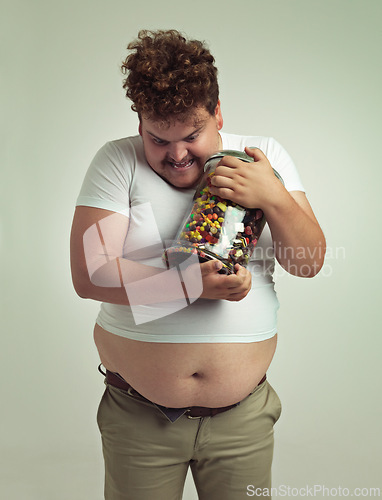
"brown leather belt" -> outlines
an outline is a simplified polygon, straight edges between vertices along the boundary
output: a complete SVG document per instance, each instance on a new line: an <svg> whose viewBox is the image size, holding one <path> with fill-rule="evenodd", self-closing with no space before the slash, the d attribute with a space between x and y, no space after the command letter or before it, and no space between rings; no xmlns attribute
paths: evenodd
<svg viewBox="0 0 382 500"><path fill-rule="evenodd" d="M188 407L183 409L172 409L168 408L168 410L184 410L184 414L191 418L212 417L218 414L229 410L237 406L240 403L236 403L225 407L212 408L197 406ZM132 386L128 383L118 374L106 370L106 383L111 385L119 389L129 392L130 394L139 396L149 402L149 400L136 391ZM262 384L266 379L266 373L260 381L258 385ZM166 408L159 405L156 405L161 408Z"/></svg>

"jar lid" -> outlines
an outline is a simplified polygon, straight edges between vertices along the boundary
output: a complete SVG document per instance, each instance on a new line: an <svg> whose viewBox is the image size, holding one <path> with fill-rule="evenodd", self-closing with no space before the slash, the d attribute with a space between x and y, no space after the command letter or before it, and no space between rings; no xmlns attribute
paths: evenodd
<svg viewBox="0 0 382 500"><path fill-rule="evenodd" d="M220 159L226 156L232 156L247 162L252 162L254 158L252 158L244 152L239 151L235 150L222 150L217 152L208 158L205 164L206 165L212 160L216 159Z"/></svg>

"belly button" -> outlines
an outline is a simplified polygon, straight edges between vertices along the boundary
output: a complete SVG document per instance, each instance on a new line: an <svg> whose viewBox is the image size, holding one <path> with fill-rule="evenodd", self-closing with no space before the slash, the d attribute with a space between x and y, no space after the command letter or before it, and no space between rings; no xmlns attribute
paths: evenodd
<svg viewBox="0 0 382 500"><path fill-rule="evenodd" d="M192 377L197 378L200 376L198 372L196 372L192 374Z"/></svg>

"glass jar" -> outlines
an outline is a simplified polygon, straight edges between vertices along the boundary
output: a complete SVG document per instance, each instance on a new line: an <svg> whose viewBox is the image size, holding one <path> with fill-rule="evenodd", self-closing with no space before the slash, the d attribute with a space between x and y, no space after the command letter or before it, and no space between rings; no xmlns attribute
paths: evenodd
<svg viewBox="0 0 382 500"><path fill-rule="evenodd" d="M209 157L204 166L204 174L196 189L193 199L191 209L183 221L171 247L167 248L163 256L164 261L170 266L179 264L192 254L197 254L200 262L215 259L221 260L223 266L220 273L231 274L235 272L234 268L237 263L246 268L266 222L263 211L259 208L249 209L215 195L210 192L211 181L218 163L225 156L231 156L246 162L253 162L252 158L243 152L232 150L223 150ZM275 175L283 183L281 176L273 169Z"/></svg>

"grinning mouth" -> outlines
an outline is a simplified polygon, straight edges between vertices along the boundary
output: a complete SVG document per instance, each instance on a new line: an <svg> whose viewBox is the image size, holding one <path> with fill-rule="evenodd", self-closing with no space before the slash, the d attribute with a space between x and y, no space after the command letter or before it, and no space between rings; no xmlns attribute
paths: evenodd
<svg viewBox="0 0 382 500"><path fill-rule="evenodd" d="M186 169L192 166L194 162L194 158L190 160L181 162L170 162L169 160L169 163L173 168L178 169Z"/></svg>

